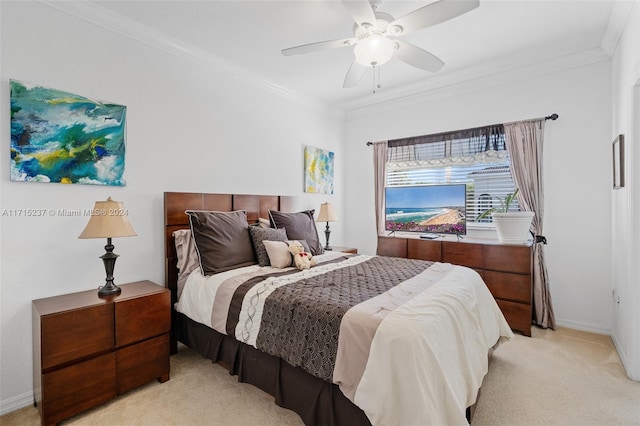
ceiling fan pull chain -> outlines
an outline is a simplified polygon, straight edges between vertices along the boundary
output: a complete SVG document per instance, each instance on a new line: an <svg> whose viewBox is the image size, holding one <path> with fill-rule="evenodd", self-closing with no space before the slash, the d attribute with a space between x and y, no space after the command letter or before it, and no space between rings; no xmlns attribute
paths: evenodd
<svg viewBox="0 0 640 426"><path fill-rule="evenodd" d="M376 93L376 89L380 89L381 88L380 77L380 67L376 65L372 65L373 88L372 93L374 94Z"/></svg>
<svg viewBox="0 0 640 426"><path fill-rule="evenodd" d="M375 77L375 65L373 65L372 68L372 93L374 94L376 93L376 89L375 84L376 86Z"/></svg>

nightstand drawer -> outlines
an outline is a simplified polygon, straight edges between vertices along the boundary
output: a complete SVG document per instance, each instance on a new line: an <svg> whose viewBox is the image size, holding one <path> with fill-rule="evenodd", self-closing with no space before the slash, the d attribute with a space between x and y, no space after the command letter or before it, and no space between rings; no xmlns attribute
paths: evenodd
<svg viewBox="0 0 640 426"><path fill-rule="evenodd" d="M117 376L117 387L118 395L157 378L162 382L169 379L170 364L169 349L169 335L165 334L158 337L121 349L116 352Z"/></svg>
<svg viewBox="0 0 640 426"><path fill-rule="evenodd" d="M54 424L62 420L108 400L116 396L115 376L116 372L116 358L113 352L42 375L42 394L41 409L45 414L42 419L42 424Z"/></svg>
<svg viewBox="0 0 640 426"><path fill-rule="evenodd" d="M351 254L357 254L358 252L357 248L351 247L337 246L333 246L329 251L346 253Z"/></svg>
<svg viewBox="0 0 640 426"><path fill-rule="evenodd" d="M170 307L170 291L162 291L160 292L151 294L127 300L120 300L115 305L115 311L116 347L120 348L130 344L144 340L170 331L171 308ZM162 287L156 286L160 290L164 290Z"/></svg>
<svg viewBox="0 0 640 426"><path fill-rule="evenodd" d="M43 316L40 320L42 353L41 354L42 370L46 372L52 368L97 354L104 353L114 349L114 336L113 325L114 313L113 304L102 304L79 309L71 310Z"/></svg>

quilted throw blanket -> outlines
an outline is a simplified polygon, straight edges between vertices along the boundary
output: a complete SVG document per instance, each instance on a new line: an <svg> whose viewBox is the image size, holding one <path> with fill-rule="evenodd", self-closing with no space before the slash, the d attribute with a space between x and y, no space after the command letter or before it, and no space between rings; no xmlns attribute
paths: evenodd
<svg viewBox="0 0 640 426"><path fill-rule="evenodd" d="M464 414L466 407L474 403L483 378L488 369L487 351L502 337L511 337L511 332L495 301L477 273L471 269L445 264L406 259L374 256L332 254L318 257L318 265L308 270L249 267L204 278L196 271L188 280L176 309L193 319L299 367L321 379L338 384L345 395L363 410L374 425L467 424ZM207 300L204 307L198 305L198 300Z"/></svg>

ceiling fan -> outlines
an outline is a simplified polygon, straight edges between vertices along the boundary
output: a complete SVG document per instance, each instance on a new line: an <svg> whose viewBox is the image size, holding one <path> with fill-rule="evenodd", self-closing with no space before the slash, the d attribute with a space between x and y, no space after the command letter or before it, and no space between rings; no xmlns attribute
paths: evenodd
<svg viewBox="0 0 640 426"><path fill-rule="evenodd" d="M387 13L376 11L382 0L342 0L342 3L354 20L354 37L319 42L283 49L282 54L286 56L308 53L320 50L353 46L355 58L347 73L343 84L344 88L354 87L358 84L368 67L377 67L387 62L394 57L412 66L431 72L436 72L444 66L444 62L434 55L414 45L394 38L449 20L479 7L479 0L438 0L396 19Z"/></svg>

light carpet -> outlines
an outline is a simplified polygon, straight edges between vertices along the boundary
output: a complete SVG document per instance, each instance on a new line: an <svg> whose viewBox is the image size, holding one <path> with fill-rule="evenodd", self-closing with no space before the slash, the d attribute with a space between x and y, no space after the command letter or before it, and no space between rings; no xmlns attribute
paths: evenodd
<svg viewBox="0 0 640 426"><path fill-rule="evenodd" d="M564 426L581 425L640 425L640 383L628 379L609 336L561 328L555 331L534 328L532 338L516 335L512 340L501 345L494 353L490 370L485 379L472 426L491 425L555 425ZM302 425L300 418L293 412L276 406L271 396L250 385L240 383L223 368L204 359L186 347L180 347L179 353L171 357L171 379L163 384L155 382L121 396L106 404L65 421L64 425L281 425ZM0 417L1 425L39 425L40 419L36 408L27 407Z"/></svg>

